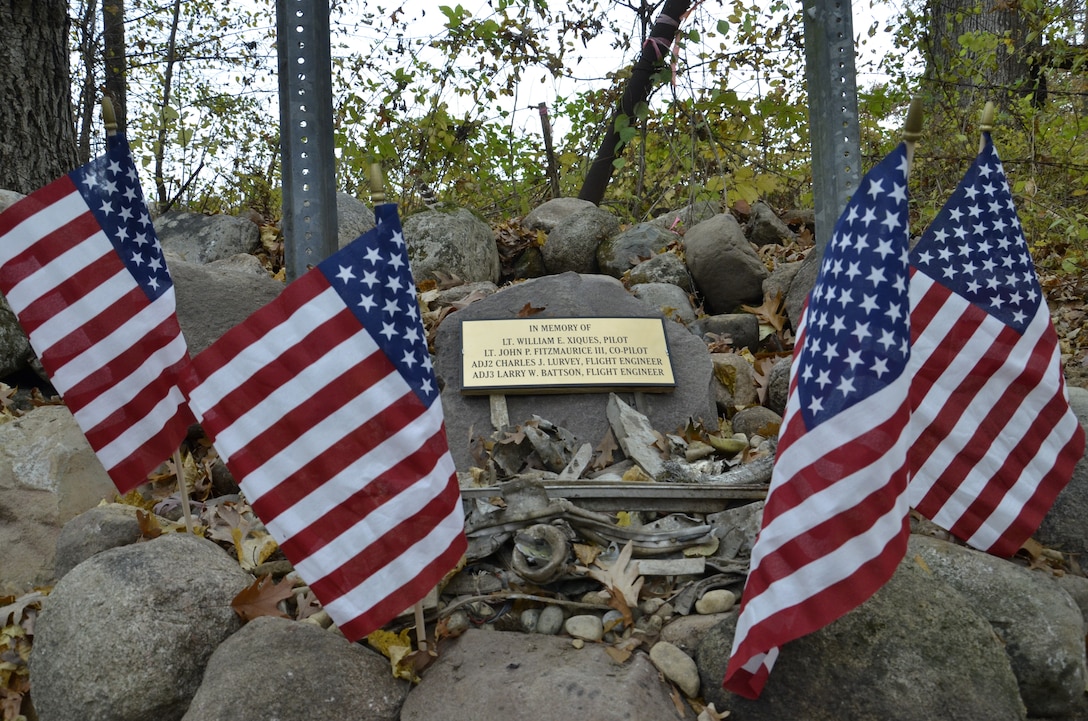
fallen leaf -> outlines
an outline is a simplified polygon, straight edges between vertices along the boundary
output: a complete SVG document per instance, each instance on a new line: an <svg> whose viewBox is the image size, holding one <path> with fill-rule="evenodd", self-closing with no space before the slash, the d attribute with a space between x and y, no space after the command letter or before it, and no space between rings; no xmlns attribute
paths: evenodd
<svg viewBox="0 0 1088 721"><path fill-rule="evenodd" d="M608 645L605 649L606 652L616 663L621 665L630 659L632 652L628 650L616 648Z"/></svg>
<svg viewBox="0 0 1088 721"><path fill-rule="evenodd" d="M528 302L517 312L517 317L521 318L530 317L539 313L545 310L545 307L534 307Z"/></svg>
<svg viewBox="0 0 1088 721"><path fill-rule="evenodd" d="M611 589L624 600L628 607L637 606L639 594L645 580L638 574L638 565L630 563L633 550L632 542L628 541L611 565L605 565L600 558L595 559L595 567L586 568L585 572L592 578L602 583L607 589ZM629 607L626 613L631 613Z"/></svg>
<svg viewBox="0 0 1088 721"><path fill-rule="evenodd" d="M162 535L162 529L158 522L151 514L138 509L136 515L140 531L141 537L148 539L153 539Z"/></svg>
<svg viewBox="0 0 1088 721"><path fill-rule="evenodd" d="M763 304L755 307L742 304L741 309L755 315L762 324L767 324L776 332L781 332L788 321L787 316L783 313L784 299L780 290L772 294L768 293L765 297Z"/></svg>
<svg viewBox="0 0 1088 721"><path fill-rule="evenodd" d="M610 427L596 448L597 457L591 465L594 470L600 470L612 464L613 462L613 454L619 447L615 441Z"/></svg>
<svg viewBox="0 0 1088 721"><path fill-rule="evenodd" d="M239 592L232 601L231 606L244 623L261 616L270 616L284 618L290 617L277 606L280 602L293 596L293 583L286 578L278 583L271 580L271 576L266 575L255 580L253 584Z"/></svg>
<svg viewBox="0 0 1088 721"><path fill-rule="evenodd" d="M588 566L594 562L597 557L603 550L601 546L577 543L573 543L572 548L579 562L584 566Z"/></svg>

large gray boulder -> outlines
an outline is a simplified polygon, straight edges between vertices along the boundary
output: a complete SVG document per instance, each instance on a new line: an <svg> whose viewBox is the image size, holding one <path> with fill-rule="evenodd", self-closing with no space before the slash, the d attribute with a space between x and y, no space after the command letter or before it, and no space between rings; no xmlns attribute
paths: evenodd
<svg viewBox="0 0 1088 721"><path fill-rule="evenodd" d="M662 317L659 313L628 293L617 280L607 276L566 273L514 284L447 316L439 327L436 340L437 356L434 367L440 384L450 450L459 471L475 466L470 449L476 437L490 437L492 430L489 397L462 395L462 323L469 320L516 319L527 303L540 310L540 319L570 317ZM646 415L655 429L663 433L672 432L692 418L708 420L718 417L710 390L712 367L706 345L676 322L666 322L665 327L676 384L674 391L663 393L619 393L623 400ZM598 444L610 428L606 414L609 393L507 395L506 400L511 425L519 425L536 415L570 432L581 443Z"/></svg>
<svg viewBox="0 0 1088 721"><path fill-rule="evenodd" d="M325 630L313 624L265 616L254 619L217 647L208 661L202 682L184 717L183 721L237 721L281 719L305 719L309 721L396 721L402 703L410 688L410 683L392 677L389 660L360 645L351 643L338 633Z"/></svg>
<svg viewBox="0 0 1088 721"><path fill-rule="evenodd" d="M573 648L569 638L542 635L470 629L458 638L443 645L435 663L424 672L422 683L410 693L402 708L399 721L511 721L518 719L537 721L628 721L635 719L654 721L694 719L689 707L682 714L670 697L670 688L646 655L637 652L623 665L611 659L602 644L587 644L581 649Z"/></svg>
<svg viewBox="0 0 1088 721"><path fill-rule="evenodd" d="M467 208L428 210L404 218L402 225L412 271L416 282L438 278L437 273L443 273L457 277L466 282L488 281L496 283L500 280L501 264L497 246L491 228Z"/></svg>
<svg viewBox="0 0 1088 721"><path fill-rule="evenodd" d="M232 599L254 579L213 542L188 534L177 533L99 553L72 569L51 591L38 618L30 665L34 700L41 721L175 721L183 716L199 686L208 659L215 648L241 626L231 606Z"/></svg>
<svg viewBox="0 0 1088 721"><path fill-rule="evenodd" d="M68 408L59 404L33 408L20 418L0 423L0 545L3 550L0 568L0 595L24 592L34 586L48 584L53 580L56 545L63 526L72 519L116 494L116 489L92 450Z"/></svg>
<svg viewBox="0 0 1088 721"><path fill-rule="evenodd" d="M592 207L577 212L564 219L550 232L541 250L548 273L557 274L565 272L587 273L596 273L598 269L597 252L601 243L618 232L620 227L620 221L614 214L602 208Z"/></svg>
<svg viewBox="0 0 1088 721"><path fill-rule="evenodd" d="M706 634L696 650L704 698L719 710L731 710L730 721L782 721L789 718L807 721L917 721L925 718L946 721L1023 721L1026 717L1008 656L987 621L974 612L961 594L922 569L908 554L890 581L865 603L823 628L782 646L779 656L760 697L753 701L724 691L722 685L736 627L736 614Z"/></svg>
<svg viewBox="0 0 1088 721"><path fill-rule="evenodd" d="M206 265L185 262L173 256L167 260L174 283L178 319L190 352L194 356L209 346L222 335L279 295L285 284L264 273L257 273L236 265L237 261L226 260Z"/></svg>
<svg viewBox="0 0 1088 721"><path fill-rule="evenodd" d="M1032 571L1003 559L939 539L920 535L911 537L908 558L920 558L933 575L963 594L973 610L988 621L1001 640L1019 684L1020 695L1031 717L1069 717L1082 708L1088 676L1085 657L1085 621L1080 609L1070 595L1046 572Z"/></svg>
<svg viewBox="0 0 1088 721"><path fill-rule="evenodd" d="M770 206L762 201L757 201L751 205L750 215L746 227L747 235L750 241L759 246L774 244L786 244L796 240L796 236Z"/></svg>
<svg viewBox="0 0 1088 721"><path fill-rule="evenodd" d="M605 238L597 248L597 259L600 272L620 279L625 273L649 258L657 255L667 248L669 244L679 239L678 235L651 223L646 222L638 224L626 230Z"/></svg>
<svg viewBox="0 0 1088 721"><path fill-rule="evenodd" d="M344 192L337 192L336 197L337 220L338 230L338 248L342 248L375 227L374 213L366 203Z"/></svg>
<svg viewBox="0 0 1088 721"><path fill-rule="evenodd" d="M138 542L142 536L138 515L139 507L118 503L108 503L93 507L64 524L57 540L56 549L55 578L61 579L73 568L94 555L109 549Z"/></svg>
<svg viewBox="0 0 1088 721"><path fill-rule="evenodd" d="M568 197L562 197L549 200L531 210L522 220L520 224L528 230L542 230L546 233L550 233L553 229L570 216L576 213L587 209L597 207L591 201Z"/></svg>
<svg viewBox="0 0 1088 721"><path fill-rule="evenodd" d="M694 226L684 235L683 244L688 267L703 298L708 314L732 313L739 305L747 303L761 304L762 300L762 283L768 275L767 269L749 243L736 219L731 214L719 214Z"/></svg>
<svg viewBox="0 0 1088 721"><path fill-rule="evenodd" d="M222 214L212 215L183 211L170 211L155 219L154 228L164 251L174 253L189 263L204 264L227 258L240 253L254 253L260 245L260 231L258 226L247 218Z"/></svg>

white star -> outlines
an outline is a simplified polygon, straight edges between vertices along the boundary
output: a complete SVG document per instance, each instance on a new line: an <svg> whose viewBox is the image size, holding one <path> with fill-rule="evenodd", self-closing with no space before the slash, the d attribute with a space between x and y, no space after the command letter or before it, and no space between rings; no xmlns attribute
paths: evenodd
<svg viewBox="0 0 1088 721"><path fill-rule="evenodd" d="M362 295L360 301L358 305L363 307L366 312L370 312L376 305L376 303L371 295Z"/></svg>
<svg viewBox="0 0 1088 721"><path fill-rule="evenodd" d="M852 334L860 342L871 335L869 329L869 323L864 323L856 322L855 329Z"/></svg>
<svg viewBox="0 0 1088 721"><path fill-rule="evenodd" d="M816 397L812 397L809 403L809 409L812 414L816 414L820 413L823 409L823 407L821 399Z"/></svg>
<svg viewBox="0 0 1088 721"><path fill-rule="evenodd" d="M366 284L370 288L379 282L374 271L364 271L364 275L360 282Z"/></svg>
<svg viewBox="0 0 1088 721"><path fill-rule="evenodd" d="M889 231L897 228L901 225L901 221L897 213L890 211L886 211L886 218L880 223L889 229Z"/></svg>
<svg viewBox="0 0 1088 721"><path fill-rule="evenodd" d="M874 179L870 181L870 186L868 192L871 198L877 198L880 194L884 192L883 187L883 181L879 179Z"/></svg>
<svg viewBox="0 0 1088 721"><path fill-rule="evenodd" d="M377 264L381 262L381 256L376 248L368 248L367 252L364 257L364 259L372 263Z"/></svg>
<svg viewBox="0 0 1088 721"><path fill-rule="evenodd" d="M837 389L845 395L848 395L856 391L852 378L843 378L840 382Z"/></svg>
<svg viewBox="0 0 1088 721"><path fill-rule="evenodd" d="M390 298L386 300L383 311L390 314L394 316L400 312L399 306L395 299Z"/></svg>
<svg viewBox="0 0 1088 721"><path fill-rule="evenodd" d="M875 360L871 370L878 378L882 378L884 373L888 372L887 363L887 359L884 357L877 357Z"/></svg>
<svg viewBox="0 0 1088 721"><path fill-rule="evenodd" d="M421 384L421 388L428 396L433 392L433 388L429 377L424 377Z"/></svg>
<svg viewBox="0 0 1088 721"><path fill-rule="evenodd" d="M416 362L415 354L411 352L406 350L403 357L401 362L406 365L410 368L414 366Z"/></svg>
<svg viewBox="0 0 1088 721"><path fill-rule="evenodd" d="M339 271L335 277L339 279L342 282L346 283L350 280L355 278L355 275L353 274L350 266L339 266Z"/></svg>
<svg viewBox="0 0 1088 721"><path fill-rule="evenodd" d="M383 328L380 334L384 336L389 340L390 340L397 335L395 327L393 323L383 323Z"/></svg>
<svg viewBox="0 0 1088 721"><path fill-rule="evenodd" d="M852 370L856 370L856 366L862 363L860 350L851 350L848 354L845 363L849 364Z"/></svg>

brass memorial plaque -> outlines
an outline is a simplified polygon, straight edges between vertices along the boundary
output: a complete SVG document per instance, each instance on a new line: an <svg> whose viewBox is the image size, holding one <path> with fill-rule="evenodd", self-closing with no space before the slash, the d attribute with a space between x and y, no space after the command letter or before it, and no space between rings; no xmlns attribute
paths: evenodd
<svg viewBox="0 0 1088 721"><path fill-rule="evenodd" d="M513 394L599 392L620 389L660 392L672 390L675 386L663 318L538 318L463 321L462 394Z"/></svg>

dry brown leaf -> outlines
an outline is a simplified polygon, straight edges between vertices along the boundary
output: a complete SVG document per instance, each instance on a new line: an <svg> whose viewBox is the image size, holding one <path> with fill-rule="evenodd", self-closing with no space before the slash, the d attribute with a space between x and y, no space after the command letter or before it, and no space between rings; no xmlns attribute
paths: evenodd
<svg viewBox="0 0 1088 721"><path fill-rule="evenodd" d="M271 580L271 576L266 575L255 580L253 584L239 592L232 601L231 606L244 623L261 616L271 616L283 618L290 618L277 606L280 602L293 596L293 583L286 578L278 583Z"/></svg>
<svg viewBox="0 0 1088 721"><path fill-rule="evenodd" d="M162 531L161 527L151 514L138 509L136 515L141 535L141 537L148 539L153 539L162 535Z"/></svg>
<svg viewBox="0 0 1088 721"><path fill-rule="evenodd" d="M628 650L608 646L604 648L606 652L616 663L621 665L625 663L630 659L632 652Z"/></svg>
<svg viewBox="0 0 1088 721"><path fill-rule="evenodd" d="M598 455L591 465L594 470L600 470L610 465L614 462L613 457L613 453L620 448L615 441L610 427L595 450Z"/></svg>
<svg viewBox="0 0 1088 721"><path fill-rule="evenodd" d="M621 598L627 609L613 606L622 613L630 614L630 607L637 606L639 595L645 579L639 575L637 563L631 563L633 548L632 542L628 541L611 565L607 565L598 557L594 563L596 567L585 568L585 572L592 578L602 583L613 596L613 601Z"/></svg>
<svg viewBox="0 0 1088 721"><path fill-rule="evenodd" d="M782 332L788 319L783 312L784 299L782 294L779 290L773 294L767 294L762 305L756 307L745 305L741 306L742 310L754 314L760 322L770 325L776 332Z"/></svg>
<svg viewBox="0 0 1088 721"><path fill-rule="evenodd" d="M545 310L545 307L534 307L528 302L517 312L517 317L521 318L530 317L539 313Z"/></svg>

